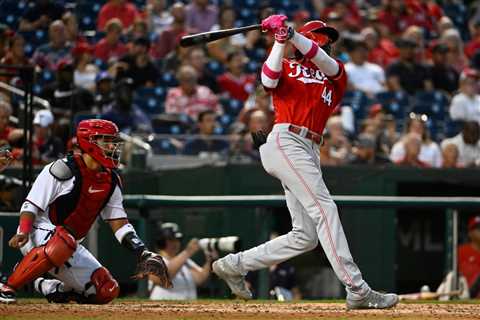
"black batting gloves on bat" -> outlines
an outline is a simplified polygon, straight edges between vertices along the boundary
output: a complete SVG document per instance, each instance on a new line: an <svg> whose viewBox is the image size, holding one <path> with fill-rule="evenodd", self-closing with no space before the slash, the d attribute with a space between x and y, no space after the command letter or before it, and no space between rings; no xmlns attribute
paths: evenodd
<svg viewBox="0 0 480 320"><path fill-rule="evenodd" d="M259 130L261 131L251 132L252 141L253 140L254 147L257 151L260 147L260 146L266 143L267 137L267 132L266 134L263 130Z"/></svg>

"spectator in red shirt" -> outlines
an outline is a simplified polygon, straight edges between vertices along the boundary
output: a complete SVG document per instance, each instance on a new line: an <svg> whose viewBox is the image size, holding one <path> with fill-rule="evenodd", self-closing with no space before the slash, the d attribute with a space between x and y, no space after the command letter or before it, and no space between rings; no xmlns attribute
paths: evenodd
<svg viewBox="0 0 480 320"><path fill-rule="evenodd" d="M390 34L394 35L398 35L406 29L411 23L408 11L404 0L386 0L384 9L381 10L378 15L379 20L388 28Z"/></svg>
<svg viewBox="0 0 480 320"><path fill-rule="evenodd" d="M23 130L15 128L9 125L10 121L10 117L12 113L11 107L9 103L3 100L0 100L0 146L8 144L14 144L20 140L23 136Z"/></svg>
<svg viewBox="0 0 480 320"><path fill-rule="evenodd" d="M470 26L471 39L466 45L464 50L467 57L471 59L475 54L477 52L480 50L480 20L479 20L475 22Z"/></svg>
<svg viewBox="0 0 480 320"><path fill-rule="evenodd" d="M97 26L97 30L102 31L105 29L107 22L113 18L117 18L121 21L124 28L128 29L139 15L139 12L134 4L130 3L126 0L110 0L102 7L99 13L98 17Z"/></svg>
<svg viewBox="0 0 480 320"><path fill-rule="evenodd" d="M9 46L8 50L5 55L0 61L0 63L4 64L11 65L25 66L31 64L30 60L25 56L25 41L22 35L17 34L9 39ZM0 79L2 81L9 82L13 78L10 76L2 76ZM11 82L16 82L17 77L16 79ZM1 70L4 71L9 71L5 70Z"/></svg>
<svg viewBox="0 0 480 320"><path fill-rule="evenodd" d="M467 280L471 298L480 298L480 216L474 216L468 220L468 237L470 242L459 246L458 251L458 263L459 271Z"/></svg>
<svg viewBox="0 0 480 320"><path fill-rule="evenodd" d="M166 113L182 114L186 114L195 120L202 111L208 110L212 110L219 114L223 112L215 94L208 88L204 86L198 85L197 80L198 75L193 67L188 65L183 65L177 73L177 78L180 86L169 89L166 100L165 107Z"/></svg>
<svg viewBox="0 0 480 320"><path fill-rule="evenodd" d="M361 34L365 41L369 50L368 57L368 61L372 63L376 63L384 68L393 62L397 59L399 54L397 49L394 43L390 40L386 38L380 38L379 33L375 29L371 27L367 27L362 30Z"/></svg>
<svg viewBox="0 0 480 320"><path fill-rule="evenodd" d="M118 18L114 18L107 22L105 27L106 33L105 37L100 40L96 45L94 50L94 54L96 58L100 59L105 62L109 62L109 60L113 58L113 59L117 60L128 52L126 45L121 42L120 38L123 26L121 21Z"/></svg>
<svg viewBox="0 0 480 320"><path fill-rule="evenodd" d="M245 64L248 60L243 51L235 51L228 54L227 59L227 72L219 76L217 80L223 94L230 98L236 99L245 102L248 98L255 88L255 75L245 74L244 70Z"/></svg>
<svg viewBox="0 0 480 320"><path fill-rule="evenodd" d="M419 159L420 151L422 144L422 139L418 134L414 133L408 133L403 139L404 149L405 147L405 153L404 158L394 163L401 166L409 166L423 168L429 167L429 165Z"/></svg>
<svg viewBox="0 0 480 320"><path fill-rule="evenodd" d="M334 1L332 6L326 8L322 13L322 17L328 17L334 11L338 16L342 17L344 23L348 30L353 30L351 31L358 30L361 26L361 19L359 11L355 1L345 0L338 0Z"/></svg>
<svg viewBox="0 0 480 320"><path fill-rule="evenodd" d="M171 10L171 14L173 18L172 24L163 31L156 39L152 45L150 52L151 56L156 59L160 59L164 58L167 54L175 50L179 43L182 36L188 33L185 23L185 8L184 4L180 2L177 2L172 5Z"/></svg>

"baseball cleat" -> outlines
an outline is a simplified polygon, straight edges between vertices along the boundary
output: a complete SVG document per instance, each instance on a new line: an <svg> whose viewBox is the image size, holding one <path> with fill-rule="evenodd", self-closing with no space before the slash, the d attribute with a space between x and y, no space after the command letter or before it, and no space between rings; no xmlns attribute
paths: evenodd
<svg viewBox="0 0 480 320"><path fill-rule="evenodd" d="M5 284L0 283L0 303L15 303L16 301L16 299L15 290L11 288Z"/></svg>
<svg viewBox="0 0 480 320"><path fill-rule="evenodd" d="M385 309L394 307L399 301L398 295L394 294L383 294L373 290L371 290L368 295L363 298L358 300L349 298L347 294L346 306L348 310L359 309Z"/></svg>
<svg viewBox="0 0 480 320"><path fill-rule="evenodd" d="M252 299L252 294L246 285L244 277L233 270L229 264L223 259L215 261L212 265L213 272L219 277L225 281L231 290L233 294L243 299L247 300Z"/></svg>

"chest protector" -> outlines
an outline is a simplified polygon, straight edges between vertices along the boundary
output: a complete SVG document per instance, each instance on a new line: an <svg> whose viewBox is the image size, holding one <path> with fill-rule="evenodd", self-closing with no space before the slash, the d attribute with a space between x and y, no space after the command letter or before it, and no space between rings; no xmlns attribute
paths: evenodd
<svg viewBox="0 0 480 320"><path fill-rule="evenodd" d="M49 205L49 217L52 223L57 226L62 225L77 239L85 237L94 222L109 200L119 181L117 174L108 168L102 172L95 171L88 169L80 155L73 155L68 158L67 164L75 178L73 188L69 193L59 196L54 202Z"/></svg>

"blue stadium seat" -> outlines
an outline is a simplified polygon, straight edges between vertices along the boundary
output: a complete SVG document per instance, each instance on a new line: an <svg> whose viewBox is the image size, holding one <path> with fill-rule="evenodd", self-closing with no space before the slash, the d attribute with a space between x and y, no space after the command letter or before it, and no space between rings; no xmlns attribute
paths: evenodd
<svg viewBox="0 0 480 320"><path fill-rule="evenodd" d="M243 102L239 100L227 98L223 98L220 102L222 105L223 109L225 113L234 117L236 117L239 113L243 107Z"/></svg>
<svg viewBox="0 0 480 320"><path fill-rule="evenodd" d="M464 3L458 2L450 2L452 3L447 3L443 5L444 14L450 18L455 26L455 27L459 29L460 34L465 42L468 38L468 12L467 8Z"/></svg>
<svg viewBox="0 0 480 320"><path fill-rule="evenodd" d="M371 103L370 99L361 91L346 91L346 92L340 105L347 105L351 106L355 115L356 120L364 118L367 112L367 108Z"/></svg>
<svg viewBox="0 0 480 320"><path fill-rule="evenodd" d="M150 142L150 144L155 154L170 155L174 155L178 153L178 152L177 148L173 145L169 139L154 139L154 140Z"/></svg>
<svg viewBox="0 0 480 320"><path fill-rule="evenodd" d="M222 64L215 60L211 60L211 61L207 63L207 69L217 76L223 74L225 70Z"/></svg>
<svg viewBox="0 0 480 320"><path fill-rule="evenodd" d="M447 119L445 122L445 128L444 133L445 137L452 137L460 133L462 129L463 125L463 121L454 121L450 119Z"/></svg>
<svg viewBox="0 0 480 320"><path fill-rule="evenodd" d="M159 97L157 88L148 88L139 88L135 91L134 102L136 104L144 111L149 114L159 114L163 112L163 106L164 100L161 95Z"/></svg>
<svg viewBox="0 0 480 320"><path fill-rule="evenodd" d="M20 34L24 37L25 41L25 52L27 56L31 56L37 47L44 44L48 42L48 32L47 30L43 30L39 30L26 32L20 32Z"/></svg>
<svg viewBox="0 0 480 320"><path fill-rule="evenodd" d="M400 91L396 92L390 91L381 92L376 95L375 98L378 103L380 103L386 112L393 115L397 121L402 122L405 118L406 113L409 111L410 101L408 94Z"/></svg>
<svg viewBox="0 0 480 320"><path fill-rule="evenodd" d="M444 121L447 115L449 100L442 92L438 91L421 91L416 93L413 104L412 111L416 113L423 113L427 115L434 120Z"/></svg>
<svg viewBox="0 0 480 320"><path fill-rule="evenodd" d="M176 79L174 74L169 72L164 72L159 82L160 84L161 85L167 87L172 87L177 86L178 83Z"/></svg>

